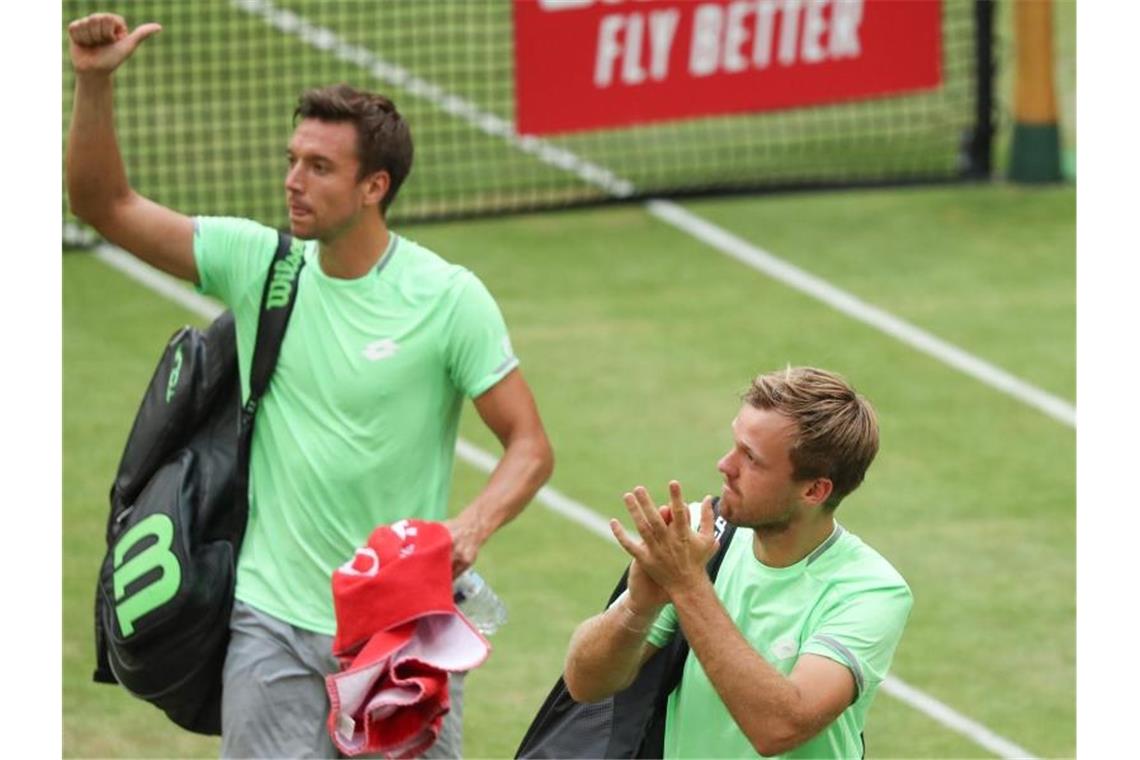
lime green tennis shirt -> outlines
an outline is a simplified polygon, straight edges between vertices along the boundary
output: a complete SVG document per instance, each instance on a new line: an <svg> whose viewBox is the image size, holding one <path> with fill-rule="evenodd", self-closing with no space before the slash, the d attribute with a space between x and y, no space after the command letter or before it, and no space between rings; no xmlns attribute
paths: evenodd
<svg viewBox="0 0 1140 760"><path fill-rule="evenodd" d="M258 410L251 452L248 526L238 564L236 596L244 602L303 629L331 635L336 631L330 583L331 571L351 558L375 527L403 518L446 519L458 423L464 397L478 397L517 366L502 315L491 295L474 274L391 232L390 242L377 265L365 276L349 280L328 277L321 269L316 241L294 241L307 261L299 277L297 298L272 380ZM243 397L248 396L250 367L263 288L277 240L276 231L246 219L196 217L194 247L202 292L219 298L234 312Z"/></svg>
<svg viewBox="0 0 1140 760"><path fill-rule="evenodd" d="M782 674L790 674L799 657L809 654L832 659L850 669L856 685L856 699L836 720L803 745L780 756L788 758L858 758L863 756L862 733L869 707L887 671L912 606L912 593L902 577L884 558L858 538L837 525L831 537L805 558L791 567L773 568L759 563L753 552L754 531L741 527L734 534L715 582L716 593L728 614L755 651ZM731 716L693 652L689 653L679 685L667 702L664 754L665 758L734 758L757 757L756 751ZM648 638L656 647L666 644L678 625L674 607L668 604L653 625Z"/></svg>

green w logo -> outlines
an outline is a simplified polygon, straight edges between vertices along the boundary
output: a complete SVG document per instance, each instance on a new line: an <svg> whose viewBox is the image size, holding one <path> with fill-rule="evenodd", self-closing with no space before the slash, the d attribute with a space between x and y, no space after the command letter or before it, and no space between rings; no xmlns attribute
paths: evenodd
<svg viewBox="0 0 1140 760"><path fill-rule="evenodd" d="M285 257L277 261L273 265L266 302L266 309L281 308L288 303L304 253L304 242L294 239L291 244L290 251Z"/></svg>
<svg viewBox="0 0 1140 760"><path fill-rule="evenodd" d="M156 609L173 597L178 589L182 572L177 559L171 551L174 529L172 520L167 515L155 514L142 520L125 533L115 545L113 582L118 622L124 638L134 634L134 622L144 615ZM127 586L156 569L161 570L160 574L128 597L124 598ZM154 542L124 563L124 558L131 549L151 538Z"/></svg>

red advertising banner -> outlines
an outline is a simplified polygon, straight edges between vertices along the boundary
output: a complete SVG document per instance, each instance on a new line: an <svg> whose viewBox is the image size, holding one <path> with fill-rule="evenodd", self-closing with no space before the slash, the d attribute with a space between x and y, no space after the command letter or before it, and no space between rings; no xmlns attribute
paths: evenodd
<svg viewBox="0 0 1140 760"><path fill-rule="evenodd" d="M517 131L523 134L552 134L700 116L772 110L877 97L938 87L941 82L941 2L937 0L514 0Z"/></svg>

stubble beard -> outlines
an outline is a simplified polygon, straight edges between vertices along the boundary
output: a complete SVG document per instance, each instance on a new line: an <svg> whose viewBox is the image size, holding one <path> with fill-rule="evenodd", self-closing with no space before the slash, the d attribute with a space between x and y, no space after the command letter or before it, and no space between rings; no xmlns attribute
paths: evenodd
<svg viewBox="0 0 1140 760"><path fill-rule="evenodd" d="M796 510L794 505L785 505L780 514L763 518L752 522L746 522L726 516L727 521L738 527L743 527L753 530L759 537L774 537L786 533L792 526L795 521ZM732 491L737 507L743 507L743 496L737 492Z"/></svg>
<svg viewBox="0 0 1140 760"><path fill-rule="evenodd" d="M312 240L316 237L311 230L300 229L291 224L290 227L290 231L293 237L297 239L307 241Z"/></svg>
<svg viewBox="0 0 1140 760"><path fill-rule="evenodd" d="M762 538L769 538L781 535L785 533L791 528L792 520L790 517L783 518L766 521L749 526L755 533Z"/></svg>

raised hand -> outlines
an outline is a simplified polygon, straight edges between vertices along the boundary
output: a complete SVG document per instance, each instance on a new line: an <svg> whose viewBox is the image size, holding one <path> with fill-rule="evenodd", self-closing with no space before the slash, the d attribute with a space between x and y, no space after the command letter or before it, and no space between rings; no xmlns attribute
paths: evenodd
<svg viewBox="0 0 1140 760"><path fill-rule="evenodd" d="M631 563L627 580L627 586L630 597L629 601L634 610L642 611L654 609L669 602L669 597L665 590L647 573L635 558ZM661 506L658 511L663 521L667 524L672 520L672 510L666 506ZM611 530L616 522L611 520Z"/></svg>
<svg viewBox="0 0 1140 760"><path fill-rule="evenodd" d="M625 504L642 541L638 542L631 538L616 520L611 520L611 530L621 546L634 560L635 567L646 575L666 594L670 596L684 586L706 580L705 565L716 550L716 541L714 537L711 497L706 497L701 506L700 527L696 532L689 526L688 511L682 496L680 483L672 480L669 485L669 505L655 506L646 489L641 486L624 495ZM633 583L634 571L631 567L630 578L631 598L634 594Z"/></svg>
<svg viewBox="0 0 1140 760"><path fill-rule="evenodd" d="M74 21L68 27L72 63L77 73L111 73L130 57L141 42L163 28L155 22L141 25L131 32L121 16L108 13L96 13Z"/></svg>

